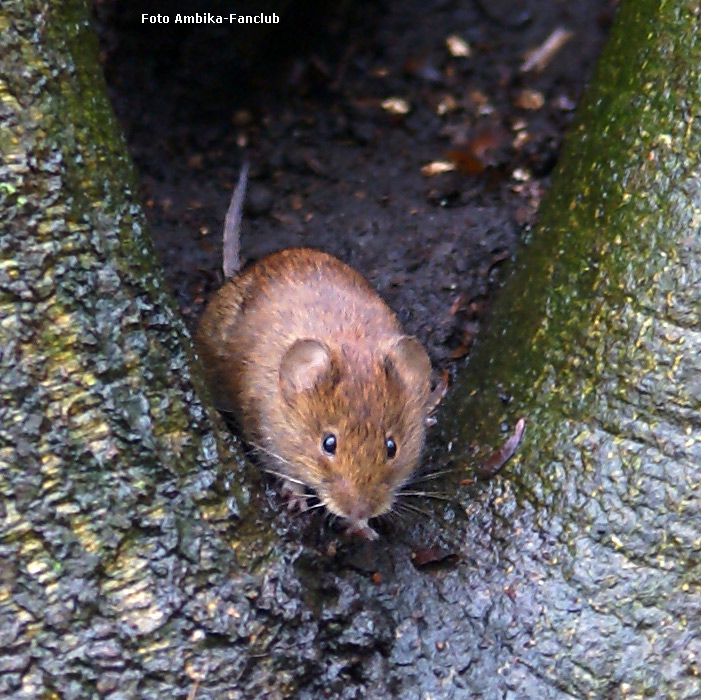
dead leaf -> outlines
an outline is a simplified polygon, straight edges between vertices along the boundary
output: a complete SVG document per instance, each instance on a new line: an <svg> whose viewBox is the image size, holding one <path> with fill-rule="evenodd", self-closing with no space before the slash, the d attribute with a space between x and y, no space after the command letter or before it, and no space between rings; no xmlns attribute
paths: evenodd
<svg viewBox="0 0 701 700"><path fill-rule="evenodd" d="M545 102L544 95L538 91L530 89L523 89L516 97L514 101L514 105L523 109L530 110L536 110L542 108Z"/></svg>
<svg viewBox="0 0 701 700"><path fill-rule="evenodd" d="M511 136L509 131L497 124L491 124L480 129L469 142L446 153L446 157L454 163L462 173L472 175L482 173L486 167L495 165L499 162L498 151L510 144Z"/></svg>
<svg viewBox="0 0 701 700"><path fill-rule="evenodd" d="M384 100L381 104L382 108L390 114L399 115L403 115L408 114L411 108L407 100L397 97L392 97Z"/></svg>
<svg viewBox="0 0 701 700"><path fill-rule="evenodd" d="M477 474L480 478L485 479L491 478L498 473L515 453L522 439L525 429L525 418L520 418L517 422L511 435L505 442L500 449L492 453L482 466L477 470Z"/></svg>
<svg viewBox="0 0 701 700"><path fill-rule="evenodd" d="M450 54L454 57L470 57L471 51L468 43L458 35L450 35L446 40L446 45Z"/></svg>
<svg viewBox="0 0 701 700"><path fill-rule="evenodd" d="M469 175L474 175L481 174L485 168L484 164L470 151L469 147L452 149L445 154L448 159L454 163L453 170L456 166L462 173Z"/></svg>
<svg viewBox="0 0 701 700"><path fill-rule="evenodd" d="M447 161L434 161L425 165L421 169L421 174L425 177L430 177L447 172L453 171L457 168L455 164Z"/></svg>
<svg viewBox="0 0 701 700"><path fill-rule="evenodd" d="M444 563L452 563L458 559L456 552L439 547L432 547L412 552L411 557L412 562L417 568Z"/></svg>

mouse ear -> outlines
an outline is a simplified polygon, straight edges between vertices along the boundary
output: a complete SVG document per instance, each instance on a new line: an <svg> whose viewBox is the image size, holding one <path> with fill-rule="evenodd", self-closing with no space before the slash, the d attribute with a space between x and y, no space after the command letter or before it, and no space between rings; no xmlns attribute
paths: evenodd
<svg viewBox="0 0 701 700"><path fill-rule="evenodd" d="M318 386L323 381L332 378L333 363L328 346L320 341L312 339L302 339L294 342L287 350L282 359L279 372L279 381L284 398L289 401L298 393Z"/></svg>
<svg viewBox="0 0 701 700"><path fill-rule="evenodd" d="M390 373L396 374L405 387L416 390L422 400L427 399L430 388L431 366L429 358L424 348L415 337L401 336L390 345L385 356L385 369Z"/></svg>

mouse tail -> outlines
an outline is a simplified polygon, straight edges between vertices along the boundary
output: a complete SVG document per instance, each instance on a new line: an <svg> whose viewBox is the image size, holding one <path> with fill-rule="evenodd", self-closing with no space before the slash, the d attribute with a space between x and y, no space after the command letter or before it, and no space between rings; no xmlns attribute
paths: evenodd
<svg viewBox="0 0 701 700"><path fill-rule="evenodd" d="M240 240L242 216L247 184L249 165L248 159L244 158L237 184L233 192L225 220L223 234L223 257L222 266L224 278L228 279L237 273L240 268Z"/></svg>

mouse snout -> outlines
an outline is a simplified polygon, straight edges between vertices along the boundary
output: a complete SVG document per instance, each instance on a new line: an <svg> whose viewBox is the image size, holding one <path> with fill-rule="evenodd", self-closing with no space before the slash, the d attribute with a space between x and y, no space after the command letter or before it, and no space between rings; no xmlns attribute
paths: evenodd
<svg viewBox="0 0 701 700"><path fill-rule="evenodd" d="M329 510L342 517L354 523L363 522L374 515L374 507L370 500L361 494L357 486L347 479L341 476L333 485L329 493L328 504Z"/></svg>

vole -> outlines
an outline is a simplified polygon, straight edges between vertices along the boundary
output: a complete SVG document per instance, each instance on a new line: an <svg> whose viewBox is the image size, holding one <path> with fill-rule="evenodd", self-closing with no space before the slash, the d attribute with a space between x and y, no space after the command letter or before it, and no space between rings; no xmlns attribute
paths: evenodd
<svg viewBox="0 0 701 700"><path fill-rule="evenodd" d="M377 536L367 520L390 511L401 487L411 478L420 458L430 404L431 363L419 340L404 333L396 316L363 276L333 256L313 249L291 248L267 256L238 272L239 227L247 167L243 168L225 224L224 271L233 275L213 297L202 316L196 335L196 344L217 408L234 413L247 441L259 450L266 468L284 479L284 490L303 509L310 489L330 512L346 520L349 530L374 540Z"/></svg>

